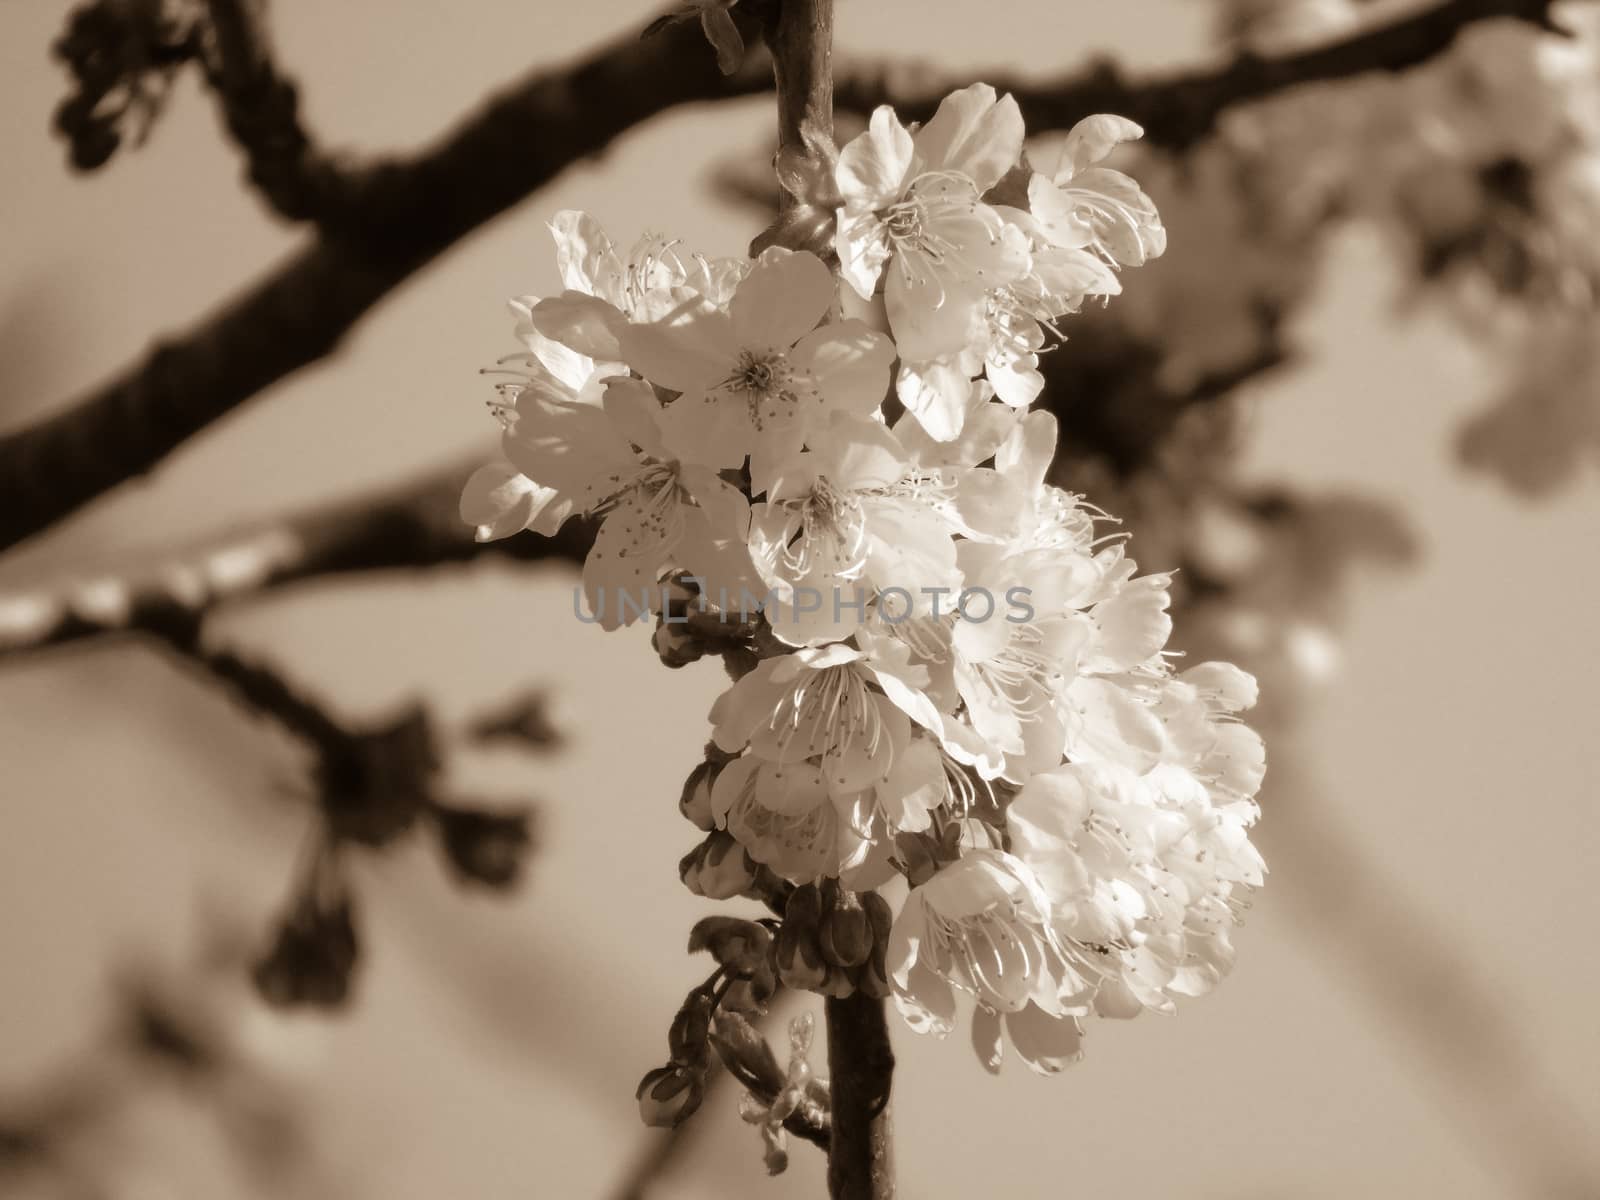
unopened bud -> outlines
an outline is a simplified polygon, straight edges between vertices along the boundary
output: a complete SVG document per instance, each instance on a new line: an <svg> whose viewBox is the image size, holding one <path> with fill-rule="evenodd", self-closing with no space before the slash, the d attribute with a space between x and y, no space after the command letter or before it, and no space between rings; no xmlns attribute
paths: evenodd
<svg viewBox="0 0 1600 1200"><path fill-rule="evenodd" d="M827 974L827 967L818 944L819 926L822 914L821 895L815 884L795 888L788 899L783 922L777 937L775 959L779 976L785 984L796 989L813 990L823 983Z"/></svg>
<svg viewBox="0 0 1600 1200"><path fill-rule="evenodd" d="M653 638L653 645L661 661L670 668L677 669L699 660L705 655L707 648L701 640L693 636L685 625L663 622L657 625Z"/></svg>
<svg viewBox="0 0 1600 1200"><path fill-rule="evenodd" d="M507 888L518 881L532 841L529 811L502 812L437 805L432 813L446 857L459 879L495 888Z"/></svg>
<svg viewBox="0 0 1600 1200"><path fill-rule="evenodd" d="M840 887L833 879L824 884L824 901L826 906L820 931L819 944L826 960L833 965L845 968L855 967L866 960L872 948L872 937L866 913L856 893Z"/></svg>
<svg viewBox="0 0 1600 1200"><path fill-rule="evenodd" d="M724 831L715 831L681 860L679 865L680 877L691 893L711 899L730 899L739 895L754 882L757 867L736 840Z"/></svg>
<svg viewBox="0 0 1600 1200"><path fill-rule="evenodd" d="M682 815L702 831L709 832L714 829L711 802L712 787L720 767L716 764L706 761L697 766L686 779L681 792L679 805Z"/></svg>
<svg viewBox="0 0 1600 1200"><path fill-rule="evenodd" d="M252 977L259 994L273 1007L338 1007L347 1001L359 950L352 906L347 896L325 905L313 895L306 896L280 928L271 949L254 965Z"/></svg>
<svg viewBox="0 0 1600 1200"><path fill-rule="evenodd" d="M651 1070L644 1076L636 1092L641 1118L647 1126L674 1128L697 1110L703 1098L704 1088L704 1071L678 1064L671 1064Z"/></svg>
<svg viewBox="0 0 1600 1200"><path fill-rule="evenodd" d="M708 1047L707 1042L714 1005L710 993L697 989L689 994L673 1021L668 1036L670 1057L673 1064L703 1069L708 1059Z"/></svg>

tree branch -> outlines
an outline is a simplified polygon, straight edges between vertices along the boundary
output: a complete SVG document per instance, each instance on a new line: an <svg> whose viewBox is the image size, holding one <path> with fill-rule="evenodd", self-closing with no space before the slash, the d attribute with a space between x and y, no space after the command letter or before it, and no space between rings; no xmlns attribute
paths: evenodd
<svg viewBox="0 0 1600 1200"><path fill-rule="evenodd" d="M467 561L492 552L525 561L557 560L581 564L593 537L591 525L572 520L553 538L528 534L498 542L478 543L456 510L462 485L477 461L456 464L393 490L306 509L276 522L239 530L121 576L114 574L0 598L0 659L105 634L142 631L162 634L183 626L221 603L312 578L352 572L426 568Z"/></svg>
<svg viewBox="0 0 1600 1200"><path fill-rule="evenodd" d="M832 1108L828 1179L832 1200L892 1200L896 1193L892 1150L890 1096L894 1059L887 1029L884 1000L868 997L859 991L844 999L830 997L825 1001Z"/></svg>
<svg viewBox="0 0 1600 1200"><path fill-rule="evenodd" d="M112 487L149 470L169 451L264 388L331 352L349 329L385 295L455 242L635 125L677 105L767 90L761 62L733 77L723 77L697 26L677 25L646 41L627 35L575 65L534 73L467 119L439 144L412 159L380 164L362 172L333 229L326 226L316 242L183 335L161 341L145 361L64 411L0 440L0 551L37 532Z"/></svg>
<svg viewBox="0 0 1600 1200"><path fill-rule="evenodd" d="M804 155L812 151L812 137L833 138L834 88L832 62L833 10L832 0L779 0L766 25L766 38L772 53L772 69L778 104L779 146ZM780 190L780 206L790 205L796 199L785 190Z"/></svg>
<svg viewBox="0 0 1600 1200"><path fill-rule="evenodd" d="M248 157L248 177L278 214L292 221L322 219L345 195L351 182L337 165L317 151L298 119L296 86L277 71L264 18L265 0L207 0L212 37L209 54L203 59L207 81L219 97L228 131Z"/></svg>
<svg viewBox="0 0 1600 1200"><path fill-rule="evenodd" d="M1268 59L1246 52L1220 70L1186 71L1130 82L1108 61L1089 70L1042 81L1012 78L1004 71L983 76L1000 91L1015 95L1030 132L1069 128L1085 115L1106 112L1127 116L1145 128L1145 142L1179 152L1209 135L1224 110L1301 85L1343 79L1375 71L1398 72L1420 65L1448 48L1463 29L1479 20L1508 17L1547 31L1565 34L1550 15L1556 0L1451 0L1411 16L1381 24L1325 46ZM904 121L929 119L940 101L957 83L904 63L887 62L874 65L855 64L836 81L836 105L865 115L881 104L892 104Z"/></svg>
<svg viewBox="0 0 1600 1200"><path fill-rule="evenodd" d="M333 351L345 333L389 292L453 243L634 125L679 104L750 94L772 86L758 55L736 76L724 77L694 24L683 22L644 42L623 38L572 67L535 73L489 104L429 152L360 172L348 200L315 243L184 334L160 342L146 360L64 411L0 440L0 551L36 533L111 488L152 468L166 453L258 392ZM1086 74L1044 83L994 79L1017 95L1032 130L1064 128L1093 112L1116 111L1141 122L1151 143L1181 150L1208 132L1223 109L1303 83L1410 67L1445 49L1463 27L1477 20L1504 15L1550 29L1552 0L1455 0L1372 30L1327 47L1270 60L1247 56L1220 71L1183 73L1134 84L1104 65ZM838 104L862 111L891 102L908 118L929 115L951 83L916 70L880 65L848 72L835 83Z"/></svg>

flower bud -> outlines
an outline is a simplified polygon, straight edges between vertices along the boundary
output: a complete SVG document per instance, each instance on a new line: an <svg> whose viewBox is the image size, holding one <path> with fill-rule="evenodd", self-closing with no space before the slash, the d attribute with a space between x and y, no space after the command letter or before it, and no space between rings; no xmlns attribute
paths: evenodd
<svg viewBox="0 0 1600 1200"><path fill-rule="evenodd" d="M825 958L832 965L845 968L855 967L865 961L872 948L872 937L866 913L856 893L840 887L835 880L829 879L822 885L825 909L820 930L819 944Z"/></svg>
<svg viewBox="0 0 1600 1200"><path fill-rule="evenodd" d="M704 1075L702 1070L677 1064L652 1069L644 1076L636 1092L641 1118L647 1126L674 1128L699 1108L704 1092Z"/></svg>
<svg viewBox="0 0 1600 1200"><path fill-rule="evenodd" d="M436 805L432 812L443 849L458 878L497 889L509 887L517 882L532 841L528 811L501 812Z"/></svg>
<svg viewBox="0 0 1600 1200"><path fill-rule="evenodd" d="M693 894L712 899L730 899L739 895L754 882L756 874L754 863L735 839L724 831L715 831L679 861L680 878Z"/></svg>
<svg viewBox="0 0 1600 1200"><path fill-rule="evenodd" d="M672 669L680 668L703 658L708 648L682 624L661 622L657 626L653 638L653 645L662 663Z"/></svg>
<svg viewBox="0 0 1600 1200"><path fill-rule="evenodd" d="M707 1042L714 1005L711 995L703 990L697 989L688 995L673 1021L668 1036L670 1057L673 1064L703 1069L709 1059Z"/></svg>
<svg viewBox="0 0 1600 1200"><path fill-rule="evenodd" d="M269 1005L282 1008L301 1007L336 1008L348 999L359 950L351 901L345 896L328 905L308 893L279 930L272 948L254 966L252 977L258 992Z"/></svg>
<svg viewBox="0 0 1600 1200"><path fill-rule="evenodd" d="M680 796L679 807L682 815L702 831L711 832L715 827L711 805L711 791L720 767L708 760L698 765L685 781Z"/></svg>
<svg viewBox="0 0 1600 1200"><path fill-rule="evenodd" d="M777 936L775 958L779 976L785 984L795 989L812 990L821 985L826 978L828 969L818 944L818 929L821 918L821 895L815 884L795 888L788 900L782 925Z"/></svg>

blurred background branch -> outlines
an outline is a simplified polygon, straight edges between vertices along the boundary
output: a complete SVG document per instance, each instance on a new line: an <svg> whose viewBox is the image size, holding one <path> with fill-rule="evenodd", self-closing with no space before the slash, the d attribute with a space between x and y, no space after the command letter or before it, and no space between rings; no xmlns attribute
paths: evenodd
<svg viewBox="0 0 1600 1200"><path fill-rule="evenodd" d="M284 219L336 222L335 209L348 197L353 181L348 173L318 150L300 123L296 85L280 73L273 57L265 0L207 0L212 52L204 60L206 80L217 95L228 130L246 156L248 178L271 207Z"/></svg>
<svg viewBox="0 0 1600 1200"><path fill-rule="evenodd" d="M457 511L463 483L477 459L462 462L380 492L316 506L215 538L155 561L135 564L122 574L104 569L92 578L41 584L37 589L0 595L0 664L11 656L108 634L148 632L161 634L230 601L244 601L269 591L322 578L375 571L422 570L494 556L522 562L554 561L580 565L594 534L586 521L569 522L555 537L526 536L489 543L478 542Z"/></svg>
<svg viewBox="0 0 1600 1200"><path fill-rule="evenodd" d="M274 382L332 352L347 331L383 297L456 241L639 122L680 104L750 94L771 87L766 63L753 60L734 76L723 76L695 26L679 23L643 41L628 35L566 70L537 71L458 126L441 144L417 156L365 167L340 217L309 247L186 333L161 341L144 362L33 427L0 438L0 550L37 533L107 490L154 467L172 449ZM1513 16L1548 28L1550 0L1453 0L1436 8L1362 33L1323 49L1271 59L1244 56L1225 68L1130 85L1103 67L1040 87L1003 79L994 82L1015 91L1032 130L1064 129L1094 111L1118 111L1141 122L1153 143L1183 147L1202 135L1223 109L1309 82L1413 65L1447 47L1460 28L1484 18ZM309 150L293 122L292 89L275 74L239 0L221 0L230 36L220 39L224 107L237 136L252 152L252 169L273 180L268 194L295 189ZM858 75L845 63L835 79L839 107L860 109L891 102L907 116L925 116L949 82L879 64ZM274 114L258 126L237 111L247 96L257 96Z"/></svg>

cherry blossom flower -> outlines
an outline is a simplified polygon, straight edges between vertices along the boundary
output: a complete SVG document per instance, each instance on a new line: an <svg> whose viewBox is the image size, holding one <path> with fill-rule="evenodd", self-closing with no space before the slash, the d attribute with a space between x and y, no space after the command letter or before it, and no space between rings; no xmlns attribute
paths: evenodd
<svg viewBox="0 0 1600 1200"><path fill-rule="evenodd" d="M1022 118L1013 97L998 98L992 86L976 84L947 96L927 125L911 135L887 105L874 111L867 131L842 148L835 176L844 204L839 208L836 244L843 278L861 296L870 300L886 267L885 299L890 327L903 359L925 361L964 350L988 289L1022 277L1029 265L1027 238L981 198L1020 158L1023 133Z"/></svg>
<svg viewBox="0 0 1600 1200"><path fill-rule="evenodd" d="M961 584L950 520L944 511L949 492L939 473L917 470L891 431L879 423L838 412L826 428L811 435L811 449L796 455L768 490L766 502L752 506L749 544L752 560L777 601L768 615L779 636L795 644L844 638L867 619L867 606L881 588L893 588L906 616L925 607L930 593L954 593Z"/></svg>
<svg viewBox="0 0 1600 1200"><path fill-rule="evenodd" d="M820 765L802 760L779 762L751 752L728 764L718 776L712 790L712 819L746 848L752 858L787 879L802 884L845 874L864 860L872 845L843 815Z"/></svg>
<svg viewBox="0 0 1600 1200"><path fill-rule="evenodd" d="M765 659L718 698L711 711L715 742L723 751L736 752L748 746L755 755L775 763L818 762L822 784L833 794L848 795L886 779L910 739L912 722L936 731L941 723L931 703L920 689L927 676L902 645L879 641L867 652L840 642Z"/></svg>
<svg viewBox="0 0 1600 1200"><path fill-rule="evenodd" d="M1048 243L1063 250L1090 250L1105 262L1136 267L1165 252L1166 233L1154 204L1133 179L1122 172L1095 165L1107 157L1118 144L1141 137L1144 130L1134 122L1105 113L1083 119L1068 133L1061 147L1060 165L1051 179L1035 173L1028 184L1029 215Z"/></svg>
<svg viewBox="0 0 1600 1200"><path fill-rule="evenodd" d="M713 304L724 303L748 267L742 260L685 254L662 235L646 234L623 258L593 216L573 209L557 213L550 225L564 288L558 296L527 302L530 322L540 333L592 358L611 361L621 360L620 337L630 321L650 322L700 297Z"/></svg>
<svg viewBox="0 0 1600 1200"><path fill-rule="evenodd" d="M476 527L475 538L480 542L498 540L526 530L547 535L553 534L565 520L563 506L550 504L556 497L556 490L535 484L508 462L500 461L486 464L475 471L464 486L459 508L462 520Z"/></svg>
<svg viewBox="0 0 1600 1200"><path fill-rule="evenodd" d="M1007 1026L1019 1051L1037 1069L1048 1071L1077 1054L1074 1016L1088 1011L1080 995L1086 991L1085 979L1068 963L1053 931L1051 902L1029 867L1020 859L996 848L973 848L912 890L892 928L886 961L896 1006L913 1030L946 1036L955 1025L957 990L973 996L987 1021Z"/></svg>
<svg viewBox="0 0 1600 1200"><path fill-rule="evenodd" d="M1033 1070L1052 1074L1082 1055L1083 1020L1167 1009L1212 987L1232 966L1231 927L1266 868L1250 840L1265 763L1263 741L1238 718L1257 699L1254 679L1224 662L1174 671L1168 576L1139 573L1123 533L1097 534L1108 514L1049 482L1058 429L1051 413L1028 411L1044 385L1038 364L1086 299L1119 293L1119 270L1162 254L1166 234L1154 206L1133 179L1102 164L1114 147L1142 132L1121 117L1093 116L1067 134L1054 175L1035 175L1021 159L1023 124L1015 101L982 84L951 94L914 134L886 107L838 155L817 143L805 201L824 215L837 204L835 244L850 291L871 304L881 284L889 336L843 314L838 282L818 255L771 245L752 261L687 255L663 237L645 237L625 258L589 215L564 211L552 223L564 291L513 303L524 351L502 363L497 404L504 460L481 467L462 492L461 513L483 539L554 530L575 513L599 519L582 578L591 618L611 630L659 608L658 652L672 666L721 650L735 679L710 710L713 744L683 808L707 838L679 864L686 885L710 895L754 894L758 879L867 892L902 874L912 886L898 918L873 894L873 938L838 971L797 955L799 986L889 992L912 1028L944 1035L955 1025L958 992L972 998L972 1043L986 1068L998 1070L1006 1044ZM806 1083L803 1059L777 1104L746 1106L781 1164L784 1121ZM650 1095L650 1116L673 1117L685 1089L675 1077ZM805 919L793 900L779 935L800 947ZM890 429L883 406L892 384L905 413ZM692 11L725 19L728 4L709 0ZM698 599L700 620L668 623Z"/></svg>
<svg viewBox="0 0 1600 1200"><path fill-rule="evenodd" d="M893 343L858 320L818 325L836 302L836 285L830 272L815 255L774 247L764 252L723 309L701 297L681 305L661 320L629 326L621 336L621 351L628 364L653 383L680 393L663 415L664 437L683 459L718 468L738 467L751 457L752 495L767 490L780 463L799 451L808 432L821 427L831 412L874 413L887 391L889 366L895 354Z"/></svg>
<svg viewBox="0 0 1600 1200"><path fill-rule="evenodd" d="M749 504L740 491L703 466L678 462L663 445L659 433L660 406L650 386L641 381L618 377L608 381L601 404L548 389L527 389L518 397L516 422L503 439L506 456L524 474L553 489L559 500L573 510L604 517L584 565L583 581L591 611L603 628L612 629L643 617L659 579L671 566L687 570L713 589L740 591L750 580L740 569Z"/></svg>

